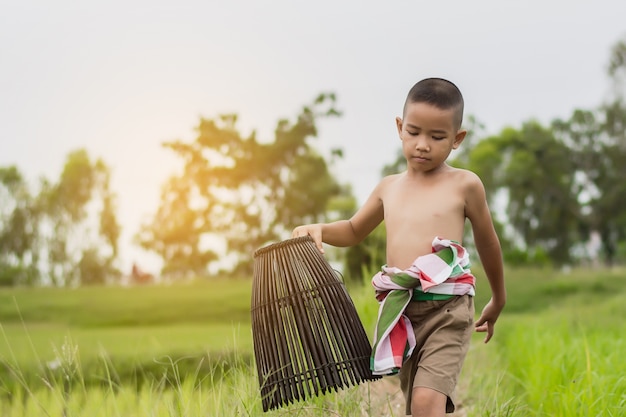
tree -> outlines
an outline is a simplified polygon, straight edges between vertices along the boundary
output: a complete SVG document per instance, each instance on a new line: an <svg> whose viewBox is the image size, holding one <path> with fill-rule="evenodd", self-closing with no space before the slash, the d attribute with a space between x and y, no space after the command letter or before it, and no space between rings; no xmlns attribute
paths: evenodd
<svg viewBox="0 0 626 417"><path fill-rule="evenodd" d="M178 279L188 276L195 276L204 274L208 263L217 259L217 253L213 250L201 247L202 238L208 230L208 225L203 218L204 212L209 208L201 206L198 198L192 200L193 185L188 178L174 176L164 185L161 196L161 203L150 224L144 225L137 236L138 242L145 248L153 251L160 255L164 262L162 270L162 275Z"/></svg>
<svg viewBox="0 0 626 417"><path fill-rule="evenodd" d="M613 90L615 93L615 100L625 100L626 88L626 40L619 41L612 47L609 60L609 64L607 70L608 75L613 85Z"/></svg>
<svg viewBox="0 0 626 417"><path fill-rule="evenodd" d="M109 169L103 161L97 160L92 162L86 150L82 149L69 153L58 182L53 184L46 180L42 180L41 189L35 202L40 218L38 235L40 239L39 255L41 268L47 268L46 276L52 285L65 286L85 284L99 284L118 278L120 274L114 264L117 257L120 227L115 214L115 196L110 190L109 184L110 176Z"/></svg>
<svg viewBox="0 0 626 417"><path fill-rule="evenodd" d="M555 119L552 123L552 129L559 140L567 146L573 167L572 178L573 194L577 196L577 201L580 207L580 215L579 230L582 242L594 231L604 230L604 221L601 207L603 198L601 190L602 184L609 173L606 159L610 157L606 149L607 137L601 121L602 115L599 111L576 109L568 120ZM594 254L580 254L584 257L592 257Z"/></svg>
<svg viewBox="0 0 626 417"><path fill-rule="evenodd" d="M575 110L568 120L554 120L553 125L554 131L570 150L570 155L575 167L574 182L584 220L581 225L581 231L587 237L593 232L599 233L606 262L609 266L614 262L619 244L626 239L626 210L625 206L626 184L624 180L626 174L626 43L622 41L613 46L607 71L612 85L612 93L604 104L594 110Z"/></svg>
<svg viewBox="0 0 626 417"><path fill-rule="evenodd" d="M316 124L320 118L339 115L334 106L336 97L332 94L322 94L310 105L303 108L295 122L280 120L277 124L272 142L264 143L257 140L255 132L244 138L238 131L236 115L224 115L214 119L200 119L197 138L192 143L172 142L164 144L184 160L183 174L173 177L163 190L161 206L151 221L142 227L136 238L144 248L156 252L164 261L163 274L175 277L206 274L209 263L227 255L234 265L234 270L242 274L251 274L251 255L258 248L287 235L288 231L299 224L319 221L324 217L331 200L343 191L331 173L327 160L311 146L310 140L318 134ZM331 159L341 157L341 150L332 150Z"/></svg>
<svg viewBox="0 0 626 417"><path fill-rule="evenodd" d="M0 168L0 285L20 285L51 284L61 286L107 282L120 276L114 264L117 258L120 229L115 213L115 196L109 188L110 175L108 167L101 160L91 161L85 149L69 153L58 183L52 183L45 178L41 179L39 193L31 194L24 178L16 167Z"/></svg>
<svg viewBox="0 0 626 417"><path fill-rule="evenodd" d="M612 264L617 253L618 243L626 241L626 185L624 181L626 177L626 40L621 40L615 44L612 49L609 63L608 72L614 92L614 98L601 107L605 115L604 127L611 140L607 147L607 151L610 156L610 161L607 165L611 168L611 174L606 177L602 190L606 193L601 209L610 221L603 227L602 236L608 264Z"/></svg>
<svg viewBox="0 0 626 417"><path fill-rule="evenodd" d="M37 267L37 253L34 249L37 240L38 216L33 206L33 198L22 175L15 166L5 167L0 167L0 285L27 285L36 282L39 277Z"/></svg>
<svg viewBox="0 0 626 417"><path fill-rule="evenodd" d="M581 216L574 181L575 168L573 164L569 148L555 137L551 130L534 121L530 121L523 124L521 129L506 128L498 135L487 138L481 141L471 150L468 167L483 179L492 208L498 206L496 199L505 195L507 219L513 233L513 241L524 250L538 252L545 251L556 264L570 263L572 245L579 240L577 232Z"/></svg>

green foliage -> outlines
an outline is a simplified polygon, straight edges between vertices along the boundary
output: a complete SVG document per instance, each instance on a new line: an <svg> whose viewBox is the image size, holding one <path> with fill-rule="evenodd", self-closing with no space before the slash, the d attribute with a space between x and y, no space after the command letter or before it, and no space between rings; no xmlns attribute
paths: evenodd
<svg viewBox="0 0 626 417"><path fill-rule="evenodd" d="M615 81L620 81L619 77L621 72L622 75L626 73L626 40L619 40L613 47L611 51L608 68L608 73L611 78Z"/></svg>
<svg viewBox="0 0 626 417"><path fill-rule="evenodd" d="M69 153L57 184L42 179L38 193L32 194L16 167L0 168L0 271L0 285L27 285L50 283L61 286L96 283L101 284L119 277L119 271L114 267L120 230L115 213L115 197L109 188L109 169L101 160L91 161L85 149Z"/></svg>
<svg viewBox="0 0 626 417"><path fill-rule="evenodd" d="M556 264L562 264L570 261L570 248L581 239L577 234L580 217L580 210L573 182L575 169L572 163L571 150L555 138L552 132L536 122L527 122L518 130L511 128L504 129L499 135L484 139L470 152L469 167L483 179L492 207L499 191L504 190L508 197L506 213L510 224L526 249L536 250L542 247Z"/></svg>
<svg viewBox="0 0 626 417"><path fill-rule="evenodd" d="M92 161L86 150L80 149L69 154L58 182L54 184L44 182L37 200L43 230L52 230L53 233L42 232L40 236L42 243L42 258L48 266L47 276L56 286L65 286L96 283L101 284L108 280L118 278L119 274L113 266L117 253L117 240L121 231L114 212L114 197L109 188L110 175L108 167L100 160Z"/></svg>
<svg viewBox="0 0 626 417"><path fill-rule="evenodd" d="M161 205L151 222L143 225L137 239L142 246L156 253L164 259L163 274L175 277L206 274L207 265L225 253L235 261L238 273L250 273L249 255L260 247L284 237L286 232L299 224L319 221L325 216L332 200L348 188L340 186L329 171L329 162L315 151L310 140L317 135L317 123L320 118L340 115L334 108L335 98L334 94L321 94L310 106L304 107L295 122L280 120L276 125L274 142L264 143L257 140L255 133L245 138L238 132L236 115L225 115L215 119L202 119L197 129L198 137L191 143L175 142L164 144L182 158L185 163L183 174L172 178L163 191ZM226 249L222 252L206 243L212 241L221 243ZM342 151L334 149L330 158L341 157Z"/></svg>
<svg viewBox="0 0 626 417"><path fill-rule="evenodd" d="M536 248L532 251L520 249L509 244L503 245L503 256L504 262L508 265L520 267L524 266L533 265L537 267L548 267L552 265L549 255L540 247Z"/></svg>
<svg viewBox="0 0 626 417"><path fill-rule="evenodd" d="M0 286L9 286L19 284L31 284L38 279L38 272L36 268L37 255L36 251L38 223L37 218L37 211L34 205L33 198L23 177L16 166L0 167Z"/></svg>
<svg viewBox="0 0 626 417"><path fill-rule="evenodd" d="M206 265L217 258L217 254L211 250L199 247L202 235L207 228L207 224L201 219L203 208L195 208L191 202L192 198L192 186L183 178L173 177L164 185L162 193L162 203L156 213L151 225L144 225L137 237L138 242L145 248L152 250L163 258L164 264L162 271L163 275L176 278L182 278L186 276L197 276L205 273Z"/></svg>

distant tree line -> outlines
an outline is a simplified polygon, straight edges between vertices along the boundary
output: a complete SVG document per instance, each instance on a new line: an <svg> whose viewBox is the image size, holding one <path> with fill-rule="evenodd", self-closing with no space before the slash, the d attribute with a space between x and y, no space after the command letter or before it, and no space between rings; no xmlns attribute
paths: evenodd
<svg viewBox="0 0 626 417"><path fill-rule="evenodd" d="M163 186L160 204L150 221L141 225L135 240L142 247L159 255L163 262L162 276L171 279L206 276L210 263L227 260L225 273L251 277L252 253L261 246L285 238L297 224L326 220L333 213L346 216L354 210L356 203L349 185L339 183L330 170L334 161L342 156L342 149L332 149L327 156L319 153L311 143L317 135L317 124L320 119L339 116L340 112L335 107L335 95L322 93L309 105L304 107L294 121L284 119L277 122L272 141L260 142L254 132L245 137L237 130L237 115L225 115L212 119L201 119L197 128L198 136L191 144L177 141L164 144L184 160L183 172L172 176ZM115 195L109 190L109 169L102 160L92 161L84 149L69 154L60 178L56 184L43 178L34 194L17 167L0 167L0 285L44 285L67 286L118 282L123 275L116 266L120 228L115 213Z"/></svg>
<svg viewBox="0 0 626 417"><path fill-rule="evenodd" d="M102 160L91 160L86 150L77 150L68 155L59 179L55 183L43 178L39 181L37 193L32 193L31 188L16 166L0 167L0 285L38 285L71 286L100 283L119 277L119 271L114 267L118 252L118 240L121 230L115 214L115 197L109 187L110 177L109 169Z"/></svg>
<svg viewBox="0 0 626 417"><path fill-rule="evenodd" d="M332 172L333 163L344 154L341 149L333 149L324 155L313 146L319 120L339 115L334 94L321 94L292 120L278 120L272 141L258 141L255 131L245 137L239 131L235 114L200 120L196 139L190 142L175 141L164 144L184 161L182 172L172 176L162 187L161 202L150 220L139 226L135 242L163 259L162 276L176 279L207 275L210 264L220 262L233 276L251 276L252 253L261 246L288 237L291 229L300 224L350 217L357 205L349 184L340 183ZM496 135L486 135L480 122L470 115L465 123L470 133L451 164L473 170L484 180L508 264L573 264L594 260L589 245L597 235L598 253L607 265L626 260L626 53L626 42L620 41L612 49L607 73L612 93L597 109L576 109L567 120L556 119L546 127L533 119L516 128L509 126ZM117 266L120 226L116 217L115 195L109 188L110 171L102 159L92 160L84 149L70 152L57 182L41 179L34 193L16 166L0 167L0 285L45 285L68 286L117 282L122 275ZM346 278L358 280L384 263L384 235L382 226L360 244L340 254ZM383 176L406 168L402 155L381 170Z"/></svg>
<svg viewBox="0 0 626 417"><path fill-rule="evenodd" d="M626 43L622 41L613 46L608 71L611 94L597 109L575 109L568 119L554 119L549 126L543 126L536 121L527 121L519 129L505 128L500 134L477 141L461 163L481 176L486 182L486 187L492 200L502 194L506 197L505 211L508 229L502 226L510 262L543 261L559 265L576 263L594 257L593 248L588 246L594 235L598 237L599 254L609 266L626 253L626 83Z"/></svg>

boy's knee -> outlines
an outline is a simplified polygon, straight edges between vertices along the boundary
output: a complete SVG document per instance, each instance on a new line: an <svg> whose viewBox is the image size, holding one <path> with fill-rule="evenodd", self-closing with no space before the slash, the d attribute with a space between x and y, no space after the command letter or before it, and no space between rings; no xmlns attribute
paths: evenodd
<svg viewBox="0 0 626 417"><path fill-rule="evenodd" d="M411 413L412 417L424 417L445 416L446 408L447 396L440 392L430 388L422 387L414 387L412 392L411 405Z"/></svg>

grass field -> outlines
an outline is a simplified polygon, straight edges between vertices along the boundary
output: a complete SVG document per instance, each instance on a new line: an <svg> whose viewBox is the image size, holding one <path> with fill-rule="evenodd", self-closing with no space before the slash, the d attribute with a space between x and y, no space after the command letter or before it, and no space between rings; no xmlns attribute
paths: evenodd
<svg viewBox="0 0 626 417"><path fill-rule="evenodd" d="M216 281L182 285L124 288L120 287L89 287L67 290L49 288L5 290L0 291L0 322L12 345L19 361L23 358L28 361L32 358L31 344L35 346L37 353L44 359L53 354L53 347L61 345L68 335L80 346L83 358L90 358L104 351L113 356L121 356L139 360L143 357L176 352L184 353L227 350L233 347L234 337L242 350L250 350L252 345L250 330L250 281ZM0 353L7 354L6 347L0 346Z"/></svg>
<svg viewBox="0 0 626 417"><path fill-rule="evenodd" d="M67 289L0 289L0 416L253 416L262 415L341 416L382 415L361 387L305 401L277 411L262 413L253 358L250 322L250 280L215 280L182 285L123 288L103 287ZM575 270L569 273L530 269L507 271L508 304L499 321L493 341L484 346L481 335L475 336L462 376L459 393L468 416L620 416L626 408L626 363L624 359L626 327L626 270ZM349 288L367 331L372 333L377 307L369 288ZM478 311L489 297L488 284L476 269L479 278L476 301Z"/></svg>

